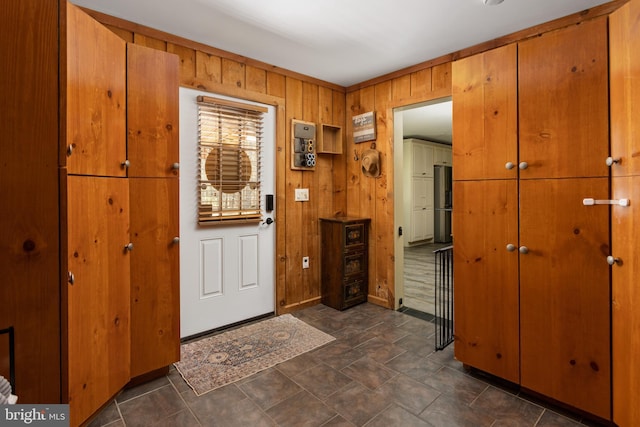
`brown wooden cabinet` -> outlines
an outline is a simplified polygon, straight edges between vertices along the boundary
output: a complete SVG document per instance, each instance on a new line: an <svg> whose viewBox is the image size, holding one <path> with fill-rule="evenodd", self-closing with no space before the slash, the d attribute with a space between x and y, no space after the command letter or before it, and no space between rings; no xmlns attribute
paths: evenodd
<svg viewBox="0 0 640 427"><path fill-rule="evenodd" d="M368 292L368 231L370 220L363 218L338 217L338 218L320 218L322 303L335 309L342 310L366 301Z"/></svg>
<svg viewBox="0 0 640 427"><path fill-rule="evenodd" d="M606 160L608 149L607 18L600 18L458 61L453 66L454 144L454 252L456 355L462 362L518 383L525 388L609 420L610 416L610 341L609 274L606 260L609 250L609 213L582 205L583 198L609 198Z"/></svg>
<svg viewBox="0 0 640 427"><path fill-rule="evenodd" d="M64 286L62 311L64 316L63 331L66 327L66 345L62 348L65 376L63 380L63 401L70 403L70 425L76 425L88 418L107 401L120 391L130 378L130 320L129 299L130 251L126 248L129 243L129 189L126 179L110 177L69 176L66 182L69 195L65 214L69 230L63 237L67 242L67 267L69 276Z"/></svg>
<svg viewBox="0 0 640 427"><path fill-rule="evenodd" d="M582 205L583 198L609 199L609 171L605 162L609 152L608 123L608 72L607 19L603 17L518 43L519 166L526 162L529 167L519 169L520 189L520 247L529 251L520 254L520 304L521 386L610 420L611 377L610 360L610 291L609 268L605 258L610 254L609 210Z"/></svg>
<svg viewBox="0 0 640 427"><path fill-rule="evenodd" d="M520 381L518 256L516 250L518 242L517 123L517 45L513 44L457 61L453 65L453 142L454 206L452 215L454 239L455 321L455 355L464 363L516 383Z"/></svg>
<svg viewBox="0 0 640 427"><path fill-rule="evenodd" d="M62 400L70 404L70 425L76 425L84 421L125 386L130 378L130 271L130 223L129 186L126 177L126 42L70 3L66 3L66 31L62 40L66 40L66 113L65 140L61 142L62 192L61 202L61 238L68 255L61 258L62 272L67 275L62 292L63 369Z"/></svg>
<svg viewBox="0 0 640 427"><path fill-rule="evenodd" d="M507 245L512 244L515 250L518 239L518 197L516 180L473 180L469 181L455 181L453 187L454 200L452 218L454 225L454 269L455 291L454 305L455 321L455 354L457 359L471 366L519 384L520 353L519 348L519 308L518 257L517 252L506 250Z"/></svg>
<svg viewBox="0 0 640 427"><path fill-rule="evenodd" d="M630 207L616 206L611 207L612 222L611 226L612 240L611 255L614 262L612 269L612 323L613 393L613 421L620 427L640 426L640 406L637 401L640 393L640 289L637 282L640 275L640 246L637 241L640 231L640 155L640 123L638 119L637 104L640 97L640 58L637 53L640 49L640 39L637 25L640 20L640 0L631 0L611 15L609 20L611 123L611 157L616 160L611 169L611 198L615 200L625 198L631 199Z"/></svg>

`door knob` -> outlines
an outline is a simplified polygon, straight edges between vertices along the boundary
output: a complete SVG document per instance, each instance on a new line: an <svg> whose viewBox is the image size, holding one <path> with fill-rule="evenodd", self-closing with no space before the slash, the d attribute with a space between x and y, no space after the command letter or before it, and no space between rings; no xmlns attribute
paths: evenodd
<svg viewBox="0 0 640 427"><path fill-rule="evenodd" d="M173 244L178 244L180 242L180 238L176 236L176 237L173 238L172 241Z"/></svg>
<svg viewBox="0 0 640 427"><path fill-rule="evenodd" d="M175 170L179 170L180 168L180 164L177 162L176 162L172 164L172 169Z"/></svg>
<svg viewBox="0 0 640 427"><path fill-rule="evenodd" d="M514 168L515 167L514 163L510 162L508 162L505 164L505 168L508 170L510 170Z"/></svg>
<svg viewBox="0 0 640 427"><path fill-rule="evenodd" d="M519 247L519 252L522 254L526 254L530 251L529 250L526 246L523 246Z"/></svg>
<svg viewBox="0 0 640 427"><path fill-rule="evenodd" d="M132 251L134 247L133 243L129 243L123 247L127 251Z"/></svg>
<svg viewBox="0 0 640 427"><path fill-rule="evenodd" d="M506 246L506 250L509 252L514 252L516 248L516 246L512 244L507 244Z"/></svg>
<svg viewBox="0 0 640 427"><path fill-rule="evenodd" d="M522 162L520 163L519 164L519 169L524 170L528 168L528 163L526 162Z"/></svg>
<svg viewBox="0 0 640 427"><path fill-rule="evenodd" d="M124 168L129 168L130 166L130 161L128 160L124 160L126 161L121 162L121 166Z"/></svg>

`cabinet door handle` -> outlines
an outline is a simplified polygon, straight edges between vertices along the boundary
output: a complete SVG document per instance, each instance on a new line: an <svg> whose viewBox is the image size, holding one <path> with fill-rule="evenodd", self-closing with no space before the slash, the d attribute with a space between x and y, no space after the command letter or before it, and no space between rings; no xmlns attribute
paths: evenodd
<svg viewBox="0 0 640 427"><path fill-rule="evenodd" d="M614 164L617 164L621 162L621 159L619 158L607 157L606 161L606 165L610 167Z"/></svg>
<svg viewBox="0 0 640 427"><path fill-rule="evenodd" d="M509 252L514 252L516 248L516 246L512 244L507 244L506 246L506 250Z"/></svg>
<svg viewBox="0 0 640 427"><path fill-rule="evenodd" d="M121 166L126 169L130 167L130 162L128 159L126 160L122 162L121 161Z"/></svg>
<svg viewBox="0 0 640 427"><path fill-rule="evenodd" d="M172 241L173 244L179 244L180 240L180 238L176 236L176 237L173 238Z"/></svg>
<svg viewBox="0 0 640 427"><path fill-rule="evenodd" d="M519 169L523 170L527 169L529 165L528 164L527 162L520 162L519 165Z"/></svg>
<svg viewBox="0 0 640 427"><path fill-rule="evenodd" d="M505 164L505 168L508 170L510 170L514 168L515 167L514 163L510 162L508 162Z"/></svg>
<svg viewBox="0 0 640 427"><path fill-rule="evenodd" d="M69 271L68 274L68 282L70 285L74 285L75 281L75 277L73 273Z"/></svg>
<svg viewBox="0 0 640 427"><path fill-rule="evenodd" d="M173 163L171 168L174 170L179 170L180 168L180 163L176 162L174 163Z"/></svg>
<svg viewBox="0 0 640 427"><path fill-rule="evenodd" d="M124 246L125 251L132 251L134 247L133 243L128 243L128 244Z"/></svg>
<svg viewBox="0 0 640 427"><path fill-rule="evenodd" d="M620 258L615 257L611 256L607 256L607 263L612 266L615 264L620 265L621 265L622 262Z"/></svg>
<svg viewBox="0 0 640 427"><path fill-rule="evenodd" d="M524 254L528 254L529 250L526 246L522 246L520 247L519 248L519 253Z"/></svg>
<svg viewBox="0 0 640 427"><path fill-rule="evenodd" d="M601 200L590 198L584 198L583 201L583 205L587 206L600 205L617 205L627 207L631 204L629 199L606 200Z"/></svg>

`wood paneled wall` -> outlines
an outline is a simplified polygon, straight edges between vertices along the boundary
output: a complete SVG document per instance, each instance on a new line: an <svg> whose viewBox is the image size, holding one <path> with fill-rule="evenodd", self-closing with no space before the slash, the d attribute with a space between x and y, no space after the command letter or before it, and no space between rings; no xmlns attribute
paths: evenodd
<svg viewBox="0 0 640 427"><path fill-rule="evenodd" d="M86 11L127 41L175 53L181 58L181 85L277 106L276 201L276 307L279 314L320 303L319 217L343 215L371 218L369 282L369 301L388 308L395 308L394 198L393 163L393 108L451 96L451 62L456 59L609 13L629 0L615 0L604 5L474 46L347 88L342 87L270 65L93 11ZM342 126L344 139L343 155L319 154L315 171L292 171L289 166L291 119ZM361 174L359 156L372 143L353 144L351 120L352 115L375 110L377 125L376 148L380 151L382 172L379 178L367 178ZM294 188L309 188L310 202L293 201ZM302 256L310 256L310 269L301 269Z"/></svg>

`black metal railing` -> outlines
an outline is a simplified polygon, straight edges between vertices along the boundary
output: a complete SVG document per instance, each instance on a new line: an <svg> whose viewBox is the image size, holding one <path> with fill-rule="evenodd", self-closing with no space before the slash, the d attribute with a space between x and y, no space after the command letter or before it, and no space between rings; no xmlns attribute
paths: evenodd
<svg viewBox="0 0 640 427"><path fill-rule="evenodd" d="M444 350L454 339L453 316L453 300L454 296L453 275L453 246L448 246L434 251L435 259L435 318L434 320L436 328L435 341L435 351Z"/></svg>

